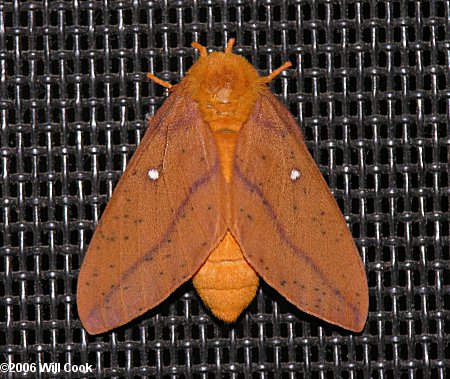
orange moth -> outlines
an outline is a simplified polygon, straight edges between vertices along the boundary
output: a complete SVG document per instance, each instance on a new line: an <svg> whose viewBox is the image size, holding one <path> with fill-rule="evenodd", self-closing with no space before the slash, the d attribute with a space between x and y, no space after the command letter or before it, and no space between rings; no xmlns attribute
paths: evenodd
<svg viewBox="0 0 450 379"><path fill-rule="evenodd" d="M191 44L200 52L200 57L180 83L174 87L150 74L150 79L170 89L170 95L149 123L149 129L128 165L110 200L94 234L79 274L77 302L80 319L89 334L102 333L126 323L158 305L183 283L192 278L197 292L214 315L225 322L234 322L255 296L260 276L290 302L303 311L344 328L357 332L363 330L368 312L368 290L364 266L344 219L318 168L309 153L294 118L265 85L290 65L289 61L266 77L260 77L252 65L242 57L232 53L234 40L230 39L224 52L207 53L206 48L196 43Z"/></svg>

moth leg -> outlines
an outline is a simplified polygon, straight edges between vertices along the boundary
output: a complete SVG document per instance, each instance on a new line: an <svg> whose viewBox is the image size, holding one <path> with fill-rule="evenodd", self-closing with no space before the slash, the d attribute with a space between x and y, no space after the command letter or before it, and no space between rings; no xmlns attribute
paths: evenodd
<svg viewBox="0 0 450 379"><path fill-rule="evenodd" d="M208 55L206 47L202 45L195 41L191 43L191 46L198 50L200 54L201 57L206 57Z"/></svg>
<svg viewBox="0 0 450 379"><path fill-rule="evenodd" d="M268 83L270 82L283 71L292 66L292 64L290 61L286 61L283 65L278 68L267 76L261 78L261 79L264 83Z"/></svg>
<svg viewBox="0 0 450 379"><path fill-rule="evenodd" d="M173 87L172 84L157 77L153 74L148 72L147 77L150 79L157 84L158 84L166 88L170 89Z"/></svg>
<svg viewBox="0 0 450 379"><path fill-rule="evenodd" d="M230 38L227 43L227 45L225 49L225 53L230 54L228 53L232 53L232 49L234 45L235 41L235 39L234 38Z"/></svg>

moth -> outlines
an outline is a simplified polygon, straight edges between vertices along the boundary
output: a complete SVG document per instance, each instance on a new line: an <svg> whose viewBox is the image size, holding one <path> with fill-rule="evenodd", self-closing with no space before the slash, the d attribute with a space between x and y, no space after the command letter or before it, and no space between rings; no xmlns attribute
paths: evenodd
<svg viewBox="0 0 450 379"><path fill-rule="evenodd" d="M232 53L234 40L230 39L224 52L207 53L206 48L195 42L191 45L200 52L200 57L179 84L173 86L149 74L149 78L170 89L170 95L149 123L148 129L117 186L96 229L79 273L77 298L79 317L89 334L98 334L123 325L161 303L182 284L191 279L200 297L215 316L228 323L234 322L254 298L261 278L302 311L339 326L357 332L363 330L368 312L368 289L364 265L338 206L306 146L298 125L285 107L270 91L266 84L291 65L289 61L268 76L260 77L254 67L242 57Z"/></svg>

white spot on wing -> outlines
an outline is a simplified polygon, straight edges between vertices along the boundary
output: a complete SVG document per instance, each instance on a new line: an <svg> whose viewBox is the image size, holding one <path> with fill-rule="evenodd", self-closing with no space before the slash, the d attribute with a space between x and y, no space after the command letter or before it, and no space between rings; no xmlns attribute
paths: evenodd
<svg viewBox="0 0 450 379"><path fill-rule="evenodd" d="M148 176L151 180L155 181L159 178L159 174L160 175L158 170L153 168L148 171Z"/></svg>
<svg viewBox="0 0 450 379"><path fill-rule="evenodd" d="M290 174L290 179L293 181L297 180L300 176L300 172L296 169L292 169L291 173Z"/></svg>

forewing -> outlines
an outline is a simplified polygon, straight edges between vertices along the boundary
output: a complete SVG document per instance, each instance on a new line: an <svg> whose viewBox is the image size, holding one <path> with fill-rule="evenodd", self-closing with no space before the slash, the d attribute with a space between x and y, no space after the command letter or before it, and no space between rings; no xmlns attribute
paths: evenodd
<svg viewBox="0 0 450 379"><path fill-rule="evenodd" d="M124 324L160 303L197 271L226 232L224 212L224 180L220 170L220 163L214 139L207 125L203 121L195 103L179 88L173 92L150 122L149 129L135 153L114 192L96 229L79 274L77 303L81 321L90 334L97 334Z"/></svg>
<svg viewBox="0 0 450 379"><path fill-rule="evenodd" d="M313 159L309 153L294 119L285 108L270 92L266 91L256 103L248 121L241 129L236 148L232 193L233 205L232 209L233 233L240 245L246 258L264 280L300 309L329 322L354 331L361 331L366 321L368 309L368 291L364 267L355 244L337 204Z"/></svg>

